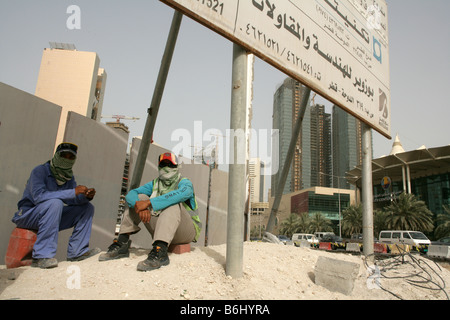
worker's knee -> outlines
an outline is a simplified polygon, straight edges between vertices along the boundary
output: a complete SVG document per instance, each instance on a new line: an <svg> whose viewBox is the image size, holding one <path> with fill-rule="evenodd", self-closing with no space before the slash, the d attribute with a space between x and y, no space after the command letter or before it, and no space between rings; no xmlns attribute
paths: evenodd
<svg viewBox="0 0 450 320"><path fill-rule="evenodd" d="M64 203L62 200L58 199L52 199L45 201L41 206L41 207L52 210L53 211L62 211L64 207Z"/></svg>
<svg viewBox="0 0 450 320"><path fill-rule="evenodd" d="M78 210L82 211L85 216L92 217L94 215L95 209L94 204L93 206L90 202L85 204L84 204L79 207L80 209Z"/></svg>

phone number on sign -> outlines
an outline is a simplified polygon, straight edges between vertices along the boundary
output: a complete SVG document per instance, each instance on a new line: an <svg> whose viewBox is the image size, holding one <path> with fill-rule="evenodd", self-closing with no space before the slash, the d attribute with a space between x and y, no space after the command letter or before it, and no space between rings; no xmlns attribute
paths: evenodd
<svg viewBox="0 0 450 320"><path fill-rule="evenodd" d="M218 1L220 0L198 0L196 1L200 2L205 5L212 10L222 15L223 13L224 4L220 2Z"/></svg>

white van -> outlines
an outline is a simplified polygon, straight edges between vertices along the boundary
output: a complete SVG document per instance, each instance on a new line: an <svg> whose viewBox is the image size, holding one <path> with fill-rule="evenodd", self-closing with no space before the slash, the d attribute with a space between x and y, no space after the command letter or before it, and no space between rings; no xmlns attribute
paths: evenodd
<svg viewBox="0 0 450 320"><path fill-rule="evenodd" d="M295 234L292 236L292 240L294 243L294 245L298 245L299 244L295 242L300 242L301 240L305 240L309 242L310 244L314 244L319 243L318 239L312 234L302 234L298 233L300 234Z"/></svg>
<svg viewBox="0 0 450 320"><path fill-rule="evenodd" d="M397 243L410 245L414 247L418 247L421 245L430 245L431 243L429 239L421 232L415 231L381 231L379 235L379 242L382 243L393 244Z"/></svg>

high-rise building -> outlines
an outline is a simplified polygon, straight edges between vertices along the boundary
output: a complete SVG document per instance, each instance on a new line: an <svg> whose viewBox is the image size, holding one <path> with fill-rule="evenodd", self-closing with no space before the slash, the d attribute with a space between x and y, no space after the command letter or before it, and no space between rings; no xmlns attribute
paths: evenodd
<svg viewBox="0 0 450 320"><path fill-rule="evenodd" d="M292 79L288 78L281 84L274 95L273 114L273 129L279 131L279 170L272 170L277 173L273 175L271 181L271 188L272 196L274 196L277 187L278 179L281 174L289 147L295 122L298 116L304 88L300 83ZM295 189L295 184L300 182L300 156L301 144L299 139L296 148L293 163L289 171L285 186L283 190L283 194L289 193Z"/></svg>
<svg viewBox="0 0 450 320"><path fill-rule="evenodd" d="M304 188L319 187L332 187L332 166L331 143L331 114L325 112L325 106L316 104L316 105L311 106L311 145L309 150L311 159L311 169L310 174L311 178L311 182L309 186L305 186Z"/></svg>
<svg viewBox="0 0 450 320"><path fill-rule="evenodd" d="M332 110L333 120L333 143L332 141L333 149L333 187L343 189L354 189L354 186L350 185L345 178L346 174L355 167L362 164L362 123L356 118L340 108L334 105Z"/></svg>
<svg viewBox="0 0 450 320"><path fill-rule="evenodd" d="M266 164L262 161L260 161L260 183L259 194L260 202L268 201L266 199L266 191L265 193L266 187Z"/></svg>
<svg viewBox="0 0 450 320"><path fill-rule="evenodd" d="M99 67L100 61L98 55L94 52L77 51L73 45L71 46L63 45L44 49L35 94L37 96L61 106L62 107L61 118L56 141L56 145L62 142L64 134L68 112L72 111L100 122L107 75L105 70Z"/></svg>
<svg viewBox="0 0 450 320"><path fill-rule="evenodd" d="M331 115L326 113L324 105L317 105L311 106L308 104L302 123L300 136L297 142L293 159L286 183L283 192L285 194L316 186L327 187L331 187L332 164L331 157ZM273 129L279 129L279 158L280 167L277 173L272 176L271 186L272 196L274 196L280 174L286 158L295 125L299 115L301 103L305 89L298 81L288 78L283 83L277 90L274 97Z"/></svg>

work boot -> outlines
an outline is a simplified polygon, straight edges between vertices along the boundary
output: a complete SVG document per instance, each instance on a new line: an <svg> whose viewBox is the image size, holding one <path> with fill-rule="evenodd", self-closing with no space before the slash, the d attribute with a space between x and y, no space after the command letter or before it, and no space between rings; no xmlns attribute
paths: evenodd
<svg viewBox="0 0 450 320"><path fill-rule="evenodd" d="M137 270L140 271L149 271L154 270L167 265L170 263L168 255L168 249L167 245L154 245L153 248L149 254L147 259L138 263Z"/></svg>
<svg viewBox="0 0 450 320"><path fill-rule="evenodd" d="M57 259L53 258L47 258L35 259L33 258L31 265L31 267L35 267L43 269L47 269L56 267L58 266L58 262Z"/></svg>
<svg viewBox="0 0 450 320"><path fill-rule="evenodd" d="M123 258L125 257L129 257L130 251L129 253L129 249L131 245L131 240L125 241L127 242L122 242L117 239L114 239L113 244L110 245L107 252L100 255L99 257L99 261L105 261Z"/></svg>

